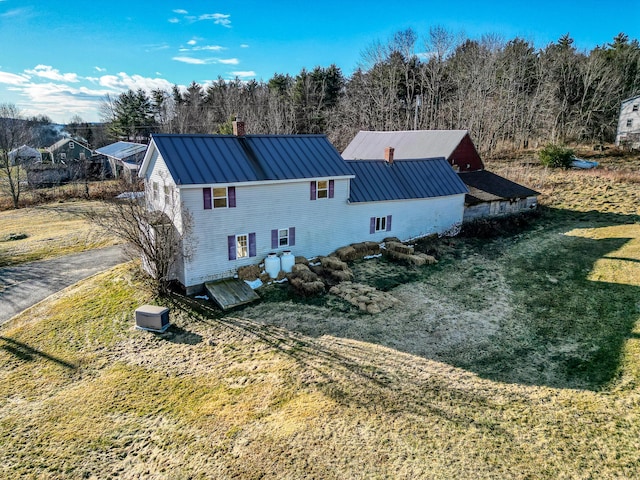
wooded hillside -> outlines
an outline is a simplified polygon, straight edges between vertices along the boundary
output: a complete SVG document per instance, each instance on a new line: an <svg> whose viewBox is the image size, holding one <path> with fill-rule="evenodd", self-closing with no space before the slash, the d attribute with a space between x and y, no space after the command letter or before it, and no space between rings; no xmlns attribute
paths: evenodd
<svg viewBox="0 0 640 480"><path fill-rule="evenodd" d="M521 148L549 142L591 141L596 142L612 141L615 135L620 101L640 92L640 43L620 32L610 43L586 52L577 50L569 34L541 49L536 49L531 41L518 38L506 41L494 35L486 35L478 40L462 38L440 27L433 27L424 37L412 30L398 32L386 42L376 42L362 53L360 65L349 78L335 65L302 71L295 76L277 73L267 81L218 80L203 86L194 82L185 90L174 87L173 91L127 92L115 98L106 98L102 109L103 119L110 123L113 137L142 140L154 131L177 133L230 133L231 121L236 116L245 120L248 133L325 133L341 151L359 130L468 129L480 150L485 154L508 148Z"/></svg>

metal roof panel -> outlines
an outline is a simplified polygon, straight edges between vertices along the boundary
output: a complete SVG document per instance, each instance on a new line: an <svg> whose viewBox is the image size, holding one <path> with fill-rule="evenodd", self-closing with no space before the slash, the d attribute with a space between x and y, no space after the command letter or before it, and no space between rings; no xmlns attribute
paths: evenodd
<svg viewBox="0 0 640 480"><path fill-rule="evenodd" d="M394 147L394 160L443 157L447 160L467 134L468 130L413 130L411 131L393 131L389 132L377 131L360 131L342 153L343 158L350 160L374 160L384 158L384 151L386 147Z"/></svg>
<svg viewBox="0 0 640 480"><path fill-rule="evenodd" d="M352 160L347 162L355 174L355 178L351 179L351 189L350 202L365 202L428 198L468 193L467 188L444 158L395 161L391 164L383 160Z"/></svg>

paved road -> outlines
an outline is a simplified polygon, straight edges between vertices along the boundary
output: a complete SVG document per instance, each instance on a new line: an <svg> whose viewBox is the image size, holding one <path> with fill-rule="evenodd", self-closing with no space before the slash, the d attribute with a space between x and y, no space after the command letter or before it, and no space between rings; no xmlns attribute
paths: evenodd
<svg viewBox="0 0 640 480"><path fill-rule="evenodd" d="M34 262L11 267L0 268L0 325L20 312L44 299L50 295L94 274L112 267L125 261L121 246L113 246L105 248L60 257L53 259Z"/></svg>

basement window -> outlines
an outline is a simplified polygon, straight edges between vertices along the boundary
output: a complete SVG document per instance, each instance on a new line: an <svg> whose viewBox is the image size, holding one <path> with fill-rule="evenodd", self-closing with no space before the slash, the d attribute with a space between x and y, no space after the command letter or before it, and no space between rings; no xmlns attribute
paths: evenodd
<svg viewBox="0 0 640 480"><path fill-rule="evenodd" d="M633 119L628 119L626 123L627 128L628 127L632 127L633 125Z"/></svg>
<svg viewBox="0 0 640 480"><path fill-rule="evenodd" d="M372 234L383 231L391 231L392 215L380 217L370 217L370 234Z"/></svg>

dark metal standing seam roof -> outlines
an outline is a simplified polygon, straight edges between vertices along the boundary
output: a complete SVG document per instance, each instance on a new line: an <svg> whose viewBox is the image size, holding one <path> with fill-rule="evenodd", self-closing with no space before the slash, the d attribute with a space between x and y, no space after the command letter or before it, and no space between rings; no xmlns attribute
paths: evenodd
<svg viewBox="0 0 640 480"><path fill-rule="evenodd" d="M490 171L482 170L483 171L465 172L458 173L459 178L468 186L479 190L479 192L471 192L467 197L465 201L470 204L476 204L489 199L507 199L524 198L537 195L540 193L498 175ZM487 198L483 198L482 192L488 193Z"/></svg>
<svg viewBox="0 0 640 480"><path fill-rule="evenodd" d="M190 185L278 180L286 180L353 175L351 170L337 151L324 135L249 135L241 137L224 135L153 135L153 140L177 185Z"/></svg>
<svg viewBox="0 0 640 480"><path fill-rule="evenodd" d="M354 203L393 200L428 198L468 193L468 189L444 158L429 159L399 160L390 164L383 160L359 160L346 161L356 176L351 181L351 190L350 201Z"/></svg>

